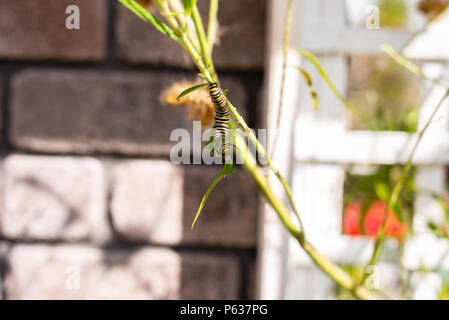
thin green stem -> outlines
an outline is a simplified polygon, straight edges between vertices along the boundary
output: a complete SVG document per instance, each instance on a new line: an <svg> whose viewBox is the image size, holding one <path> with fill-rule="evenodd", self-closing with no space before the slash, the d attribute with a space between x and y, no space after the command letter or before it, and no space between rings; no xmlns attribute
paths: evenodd
<svg viewBox="0 0 449 320"><path fill-rule="evenodd" d="M268 156L265 149L254 134L252 130L248 126L245 121L240 115L235 107L230 103L230 110L237 122L243 129L252 143L255 145L257 151L263 156L266 161L268 165L282 185L285 191L290 204L293 211L300 225L301 230L304 230L303 224L296 206L293 199L292 192L289 186L285 180L282 176L280 172L274 165L271 160ZM194 22L197 27L196 29L200 43L204 43L201 46L203 49L206 39L204 36L204 30L199 13L196 7L196 16L195 13L195 7L192 16L193 20L197 19L197 22ZM214 67L211 56L207 54L206 58L210 62L206 63L210 74L213 75L215 81L217 81L216 75ZM213 6L218 5L218 0L217 3L210 5ZM288 40L286 49L284 50L288 51ZM219 9L215 8L214 10ZM216 13L215 16L216 19Z"/></svg>
<svg viewBox="0 0 449 320"><path fill-rule="evenodd" d="M385 235L385 228L387 220L388 212L390 212L396 204L403 188L408 179L408 176L412 167L413 158L420 143L425 133L435 117L441 107L446 99L449 95L449 89L447 89L445 94L439 102L428 119L423 128L419 131L417 139L413 147L405 166L404 167L390 197L383 216L382 224L377 234L374 249L371 257L365 269L370 266L375 265L379 260L382 253ZM367 273L364 273L362 280L362 284L366 279Z"/></svg>
<svg viewBox="0 0 449 320"><path fill-rule="evenodd" d="M423 79L428 81L437 86L444 87L448 87L448 84L438 79L429 77L415 64L394 50L391 46L387 45L382 45L380 49L388 55L399 65Z"/></svg>
<svg viewBox="0 0 449 320"><path fill-rule="evenodd" d="M212 56L213 50L218 28L218 14L219 0L210 0L209 15L208 25L207 38L207 45L208 53L211 57Z"/></svg>
<svg viewBox="0 0 449 320"><path fill-rule="evenodd" d="M275 211L283 224L290 234L294 237L316 265L340 286L352 292L358 299L369 300L374 298L369 291L355 282L346 272L326 258L318 253L315 249L306 239L304 233L296 228L291 218L288 210L285 206L273 192L266 177L263 173L261 169L257 164L246 143L243 137L235 134L234 138L236 149L239 155L243 160L244 165L246 169L258 186L260 190L270 205Z"/></svg>
<svg viewBox="0 0 449 320"><path fill-rule="evenodd" d="M168 1L168 6L182 28L182 32L186 33L190 41L198 52L200 52L201 51L200 44L199 40L196 34L197 33L187 33L188 29L192 27L192 20L187 18L185 15L185 9L183 3L179 0L170 0L172 1Z"/></svg>
<svg viewBox="0 0 449 320"><path fill-rule="evenodd" d="M182 35L182 39L186 46L186 50L191 56L198 67L201 73L206 80L210 83L216 82L215 81L212 76L208 69L204 64L199 53L198 53L189 40L186 35Z"/></svg>
<svg viewBox="0 0 449 320"><path fill-rule="evenodd" d="M284 96L286 77L287 63L287 59L290 43L290 35L292 16L292 8L293 0L288 0L286 15L284 30L283 47L282 66L281 83L279 100L277 113L276 120L276 127L277 131L279 130L280 126L281 117L284 100ZM276 132L272 146L272 150L271 154L274 154L276 147L279 133L280 132Z"/></svg>
<svg viewBox="0 0 449 320"><path fill-rule="evenodd" d="M262 155L270 168L282 185L286 193L288 200L293 211L300 225L301 230L305 230L303 224L293 198L291 190L289 186L283 177L280 172L275 166L270 158L267 154L265 149L259 141L252 130L248 126L243 118L238 112L236 108L235 108L230 101L229 104L230 112L244 131L248 136L248 137L251 142L256 147L256 151Z"/></svg>
<svg viewBox="0 0 449 320"><path fill-rule="evenodd" d="M195 4L192 11L192 19L194 23L196 31L199 41L201 49L201 54L204 62L209 71L214 79L216 79L216 72L212 60L210 53L207 47L207 42L206 35L203 23L197 5Z"/></svg>
<svg viewBox="0 0 449 320"><path fill-rule="evenodd" d="M369 299L373 298L369 291L359 285L345 272L339 267L326 258L320 255L306 240L304 230L298 213L294 204L291 191L287 184L266 154L263 147L249 128L234 106L230 105L230 110L239 125L243 128L258 151L263 154L271 169L276 175L283 185L286 191L293 209L300 223L301 227L299 230L293 222L289 211L283 203L276 195L271 188L267 179L262 170L257 164L246 143L243 137L239 135L234 136L236 149L244 161L245 167L258 186L262 194L277 214L285 227L288 231L298 242L319 268L331 277L336 283L344 288L353 292L355 296L361 299ZM213 64L210 55L208 55L211 60L211 64L207 64L197 50L190 39L192 36L190 29L184 30L180 29L179 22L172 18L169 6L159 6L165 10L163 13L169 23L180 35L183 46L192 57L199 69L203 77L210 83L215 82L212 76ZM200 42L204 41L204 37L198 36Z"/></svg>
<svg viewBox="0 0 449 320"><path fill-rule="evenodd" d="M191 39L191 34L188 29L186 30L179 24L178 20L173 17L173 13L170 8L167 1L156 0L155 2L159 10L164 17L171 26L180 37L184 48L191 56L204 78L210 83L214 82L212 76L205 65L197 49L193 43Z"/></svg>
<svg viewBox="0 0 449 320"><path fill-rule="evenodd" d="M177 19L173 16L169 7L166 1L156 0L155 3L159 10L161 14L175 31L177 35L181 35L183 33L183 29L180 25Z"/></svg>

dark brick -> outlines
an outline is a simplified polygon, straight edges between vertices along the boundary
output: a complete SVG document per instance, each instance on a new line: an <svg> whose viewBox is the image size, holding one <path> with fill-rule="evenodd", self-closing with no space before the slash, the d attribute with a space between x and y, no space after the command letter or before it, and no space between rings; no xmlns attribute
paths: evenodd
<svg viewBox="0 0 449 320"><path fill-rule="evenodd" d="M228 0L220 2L219 19L221 27L219 31L220 39L214 51L214 61L218 69L263 69L264 59L265 25L265 1L257 0ZM163 64L173 66L192 67L193 63L188 55L184 53L181 47L141 20L121 5L118 11L117 28L117 48L119 56L124 60L135 63ZM198 2L205 22L208 16L208 1Z"/></svg>
<svg viewBox="0 0 449 320"><path fill-rule="evenodd" d="M219 21L221 26L219 44L214 51L214 60L217 68L244 69L262 69L264 64L265 36L265 26L266 22L265 15L265 0L228 0L226 1L220 1Z"/></svg>
<svg viewBox="0 0 449 320"><path fill-rule="evenodd" d="M43 59L66 60L100 60L105 56L106 23L107 13L105 0L22 0L18 1L0 0L0 59L14 59L37 60ZM80 30L67 30L65 21L68 16L65 11L68 5L77 5L80 9Z"/></svg>
<svg viewBox="0 0 449 320"><path fill-rule="evenodd" d="M257 265L255 259L254 260L248 261L245 267L245 271L247 275L246 299L253 300L258 298L257 295L258 290L257 285Z"/></svg>
<svg viewBox="0 0 449 320"><path fill-rule="evenodd" d="M168 155L171 147L174 143L169 141L171 131L176 128L192 129L192 121L185 118L185 109L161 106L159 99L161 91L173 82L185 79L192 79L192 75L166 72L138 73L70 71L42 70L38 71L26 71L14 76L12 87L10 122L9 126L11 143L17 148L45 152L73 152L77 153L96 152L108 152L126 154ZM229 96L237 106L245 106L246 97L242 86L231 78L224 78L224 87L229 89Z"/></svg>
<svg viewBox="0 0 449 320"><path fill-rule="evenodd" d="M236 173L225 178L217 185L211 194L193 230L190 227L202 198L208 187L219 173L221 168L204 167L186 167L184 181L184 206L183 241L187 243L201 243L250 247L255 246L257 241L258 199L256 186L246 172L242 169Z"/></svg>
<svg viewBox="0 0 449 320"><path fill-rule="evenodd" d="M0 300L1 300L5 299L4 294L5 288L4 290L3 282L5 274L8 272L8 267L6 261L6 259L8 251L8 244L4 242L0 242Z"/></svg>
<svg viewBox="0 0 449 320"><path fill-rule="evenodd" d="M202 254L193 253L182 255L181 270L181 298L186 299L199 300L210 299L215 300L238 299L240 278L239 275L239 265L236 258L228 255L223 256L208 254Z"/></svg>
<svg viewBox="0 0 449 320"><path fill-rule="evenodd" d="M119 57L124 60L131 63L148 63L156 65L162 65L193 68L193 63L190 57L176 42L165 36L142 20L121 4L118 5L116 24L117 28L117 45L116 49Z"/></svg>
<svg viewBox="0 0 449 320"><path fill-rule="evenodd" d="M3 119L4 111L4 107L5 109L4 103L6 90L5 85L6 87L6 82L0 71L0 149L2 149L4 140L4 133L3 135L4 129Z"/></svg>
<svg viewBox="0 0 449 320"><path fill-rule="evenodd" d="M206 166L190 168L172 165L169 161L149 160L141 161L127 161L117 166L114 171L113 187L111 209L114 228L127 240L163 244L178 244L213 245L243 247L255 247L256 243L257 219L257 192L254 185L243 170L226 178L218 184L207 202L194 230L190 227L204 193L220 170Z"/></svg>

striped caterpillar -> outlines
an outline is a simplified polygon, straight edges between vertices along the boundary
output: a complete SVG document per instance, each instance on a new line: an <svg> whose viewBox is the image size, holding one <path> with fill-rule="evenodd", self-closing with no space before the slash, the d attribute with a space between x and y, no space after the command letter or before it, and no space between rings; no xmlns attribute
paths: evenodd
<svg viewBox="0 0 449 320"><path fill-rule="evenodd" d="M228 137L230 114L229 107L229 103L227 99L217 83L209 84L209 92L211 99L214 104L215 108L215 121L213 127L214 131L213 136L214 150L223 156L226 156L230 150L229 146L233 144L226 143L227 137Z"/></svg>

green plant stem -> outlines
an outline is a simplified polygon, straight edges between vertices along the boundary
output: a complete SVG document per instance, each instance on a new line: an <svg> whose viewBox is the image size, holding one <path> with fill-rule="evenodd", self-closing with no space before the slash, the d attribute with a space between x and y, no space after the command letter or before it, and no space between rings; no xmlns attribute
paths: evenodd
<svg viewBox="0 0 449 320"><path fill-rule="evenodd" d="M230 111L234 118L248 136L250 140L256 147L256 151L260 152L266 160L269 166L281 183L287 195L290 204L300 225L299 231L290 217L289 211L277 197L271 189L269 183L249 151L247 146L243 138L239 136L236 137L236 149L244 160L245 167L256 182L265 198L275 211L289 232L300 244L309 256L310 256L317 266L330 276L337 284L352 292L361 299L372 299L371 295L365 288L358 286L355 282L349 275L336 265L319 254L306 240L303 224L293 199L292 193L290 188L278 170L273 164L271 160L268 156L264 148L250 129L235 107L229 102ZM209 54L210 61L209 68L209 73L212 73L213 67L212 59ZM198 35L200 42L204 41L204 36ZM201 33L201 26L197 30Z"/></svg>
<svg viewBox="0 0 449 320"><path fill-rule="evenodd" d="M173 27L180 36L185 49L191 56L204 78L210 83L215 82L208 68L204 63L201 56L198 51L193 44L191 40L191 33L189 29L184 30L179 24L177 20L173 18L172 13L166 1L159 1L155 1L161 13L166 19L168 23Z"/></svg>
<svg viewBox="0 0 449 320"><path fill-rule="evenodd" d="M282 67L281 81L277 114L276 117L276 129L279 130L283 104L284 100L284 96L286 77L287 63L287 59L290 43L290 35L292 15L292 8L293 0L288 0L286 15L284 30L283 44ZM276 132L273 143L272 148L271 154L275 153L278 137L279 132Z"/></svg>
<svg viewBox="0 0 449 320"><path fill-rule="evenodd" d="M389 45L382 45L380 49L384 52L399 65L403 67L412 73L422 78L423 79L428 81L437 86L446 87L448 86L448 84L438 79L428 77L419 67L397 52Z"/></svg>
<svg viewBox="0 0 449 320"><path fill-rule="evenodd" d="M300 223L302 228L298 229L292 221L289 210L286 207L279 199L270 187L267 177L263 174L262 169L258 166L245 141L240 135L235 136L235 141L236 149L244 161L244 166L258 186L262 194L278 215L286 229L292 235L320 269L330 276L336 283L344 288L353 292L355 296L361 299L372 299L373 297L369 291L359 285L345 272L339 267L326 258L320 255L306 240L304 230L298 213L294 204L290 189L278 171L271 162L263 147L249 128L234 106L230 104L230 108L231 112L238 123L247 133L251 141L256 145L256 149L263 154L268 161L271 169L276 175L283 185ZM191 31L189 29L185 30L180 29L178 22L173 18L168 5L162 6L159 0L157 3L161 12L166 18L169 23L176 31L180 35L182 44L185 49L192 57L200 71L202 76L210 83L214 82L212 69L213 65L212 60L209 53L211 64L207 66L198 51L192 43L188 35ZM203 37L198 36L199 40Z"/></svg>
<svg viewBox="0 0 449 320"><path fill-rule="evenodd" d="M302 230L304 229L302 221L293 199L292 193L290 188L278 169L274 165L268 156L265 149L254 134L250 129L243 118L240 115L235 107L230 102L230 110L237 122L243 129L248 136L250 140L256 147L256 151L262 155L267 162L268 165L282 185L285 191L291 206ZM204 47L206 39L204 32L204 28L197 8L195 5L192 15L196 27L196 31L200 40L201 46L203 49L203 58L208 61L206 64L210 74L212 74L215 81L217 81L214 65L212 60L211 53L207 54L204 50ZM218 0L217 1L211 0L211 2L217 2L215 3L211 3L211 7L216 5L217 7L213 9L212 18L210 13L209 26L217 23L211 20L211 19L216 21L217 17L216 10L218 10ZM285 49L287 53L288 50L288 40L286 41L287 46Z"/></svg>
<svg viewBox="0 0 449 320"><path fill-rule="evenodd" d="M185 44L186 51L191 55L194 61L204 78L210 83L216 82L215 81L212 76L208 69L204 64L199 54L195 49L188 38L184 35L183 35L181 39Z"/></svg>
<svg viewBox="0 0 449 320"><path fill-rule="evenodd" d="M169 24L176 32L179 37L182 33L184 33L183 27L179 24L178 20L173 16L169 7L166 1L156 0L154 2L158 8L161 14L166 20Z"/></svg>
<svg viewBox="0 0 449 320"><path fill-rule="evenodd" d="M185 16L184 7L183 3L179 0L172 0L167 2L167 6L172 14L178 22L181 28L181 32L186 33L190 41L198 52L201 52L200 43L196 33L187 32L187 31L191 25L192 20Z"/></svg>
<svg viewBox="0 0 449 320"><path fill-rule="evenodd" d="M205 64L211 74L213 79L216 80L216 72L214 66L212 62L211 54L207 47L207 42L206 35L203 24L197 5L195 3L192 13L192 17L198 37L200 44L201 50L201 54Z"/></svg>
<svg viewBox="0 0 449 320"><path fill-rule="evenodd" d="M243 118L238 112L236 108L229 102L230 111L233 116L237 122L248 136L249 140L255 145L257 151L263 156L269 167L275 175L282 185L284 189L291 207L300 225L301 230L305 230L303 224L293 198L291 190L289 186L278 169L275 166L270 158L267 154L265 149L259 141L253 132L248 126Z"/></svg>
<svg viewBox="0 0 449 320"><path fill-rule="evenodd" d="M209 15L208 25L207 38L207 51L210 56L212 56L213 50L218 28L218 14L219 0L210 0Z"/></svg>
<svg viewBox="0 0 449 320"><path fill-rule="evenodd" d="M384 214L381 226L377 234L374 249L371 257L368 264L366 265L365 269L370 266L375 265L379 260L382 253L385 235L385 228L387 220L388 212L390 212L398 200L404 185L408 181L408 176L412 167L412 162L417 149L426 131L446 99L449 95L449 89L447 89L445 94L441 99L422 129L418 133L418 137L413 147L405 166L404 167L390 197L386 208ZM362 284L366 279L367 273L365 272L362 279Z"/></svg>
<svg viewBox="0 0 449 320"><path fill-rule="evenodd" d="M303 230L298 230L291 219L288 209L285 206L273 192L266 177L259 166L257 165L255 160L248 148L244 138L237 134L234 138L237 152L242 159L246 169L258 186L260 190L270 205L275 211L283 224L288 231L298 242L315 264L340 286L347 290L351 291L358 299L369 300L374 298L372 294L366 289L355 282L346 272L326 258L318 253L312 245L306 239Z"/></svg>

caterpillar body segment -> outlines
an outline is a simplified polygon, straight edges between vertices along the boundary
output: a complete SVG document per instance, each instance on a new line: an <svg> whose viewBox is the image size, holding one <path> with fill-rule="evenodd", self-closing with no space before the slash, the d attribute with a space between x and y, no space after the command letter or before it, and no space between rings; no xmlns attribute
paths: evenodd
<svg viewBox="0 0 449 320"><path fill-rule="evenodd" d="M227 99L217 83L213 83L209 85L209 92L211 99L214 104L215 108L215 121L213 127L214 131L213 136L214 150L218 153L224 156L228 155L233 145L227 142L229 127L230 116L229 103Z"/></svg>

